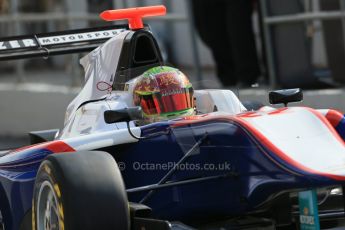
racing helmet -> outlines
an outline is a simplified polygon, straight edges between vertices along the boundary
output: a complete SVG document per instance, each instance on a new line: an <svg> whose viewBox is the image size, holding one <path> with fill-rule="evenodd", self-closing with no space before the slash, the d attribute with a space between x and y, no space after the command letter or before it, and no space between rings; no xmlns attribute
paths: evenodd
<svg viewBox="0 0 345 230"><path fill-rule="evenodd" d="M194 108L193 89L192 85L186 76L182 72L175 68L166 66L157 66L146 71L141 75L135 79L133 90L133 101L135 106L141 106L145 119L154 120L152 121L171 119L195 114L194 113Z"/></svg>

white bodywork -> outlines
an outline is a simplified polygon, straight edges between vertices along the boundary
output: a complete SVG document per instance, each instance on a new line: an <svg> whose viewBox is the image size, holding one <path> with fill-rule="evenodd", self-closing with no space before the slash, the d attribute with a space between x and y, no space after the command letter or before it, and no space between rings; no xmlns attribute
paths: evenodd
<svg viewBox="0 0 345 230"><path fill-rule="evenodd" d="M285 111L271 116L268 112L262 112L262 116L248 117L242 118L249 123L272 143L276 147L282 151L287 156L305 167L318 172L345 176L345 150L344 141L340 138L336 132L331 132L332 127L331 127L324 123L321 119L308 109L297 107L292 107Z"/></svg>
<svg viewBox="0 0 345 230"><path fill-rule="evenodd" d="M74 149L79 151L83 150L87 150L96 149L123 144L137 142L138 140L132 137L129 133L127 129L123 129L119 130L115 130L102 132L98 133L94 133L89 135L78 136L70 138L64 140L64 142L70 146ZM132 127L131 130L134 135L140 136L140 127Z"/></svg>
<svg viewBox="0 0 345 230"><path fill-rule="evenodd" d="M80 60L81 65L84 67L85 75L85 83L82 89L75 99L71 102L67 108L65 119L65 128L70 129L70 125L72 125L75 114L82 103L92 100L96 100L106 96L111 92L111 87L113 83L123 43L124 38L130 32L127 30L120 30L119 33L102 45L91 52Z"/></svg>
<svg viewBox="0 0 345 230"><path fill-rule="evenodd" d="M289 108L284 112L273 115L269 114L276 109L265 107L259 112L260 116L235 116L247 110L231 90L194 90L196 114L210 114L206 116L225 116L231 120L241 119L247 123L289 158L305 167L318 172L339 175L345 175L345 150L344 143L322 120L309 110L304 108ZM129 134L125 123L106 124L104 120L104 111L120 109L134 106L132 100L133 95L128 91L111 91L124 39L129 31L121 31L113 38L80 60L86 72L84 87L78 95L69 105L66 113L65 126L58 139L62 140L76 150L86 150L139 141ZM140 136L140 127L136 127L132 121L131 130L135 135Z"/></svg>
<svg viewBox="0 0 345 230"><path fill-rule="evenodd" d="M106 110L110 110L121 109L134 106L132 102L132 95L127 91L112 91L112 85L113 85L124 40L130 31L122 29L116 35L81 59L80 62L85 71L85 83L83 88L74 100L69 105L66 112L65 119L64 128L60 134L59 139L81 136L126 128L126 123L106 124L103 115ZM208 113L216 110L226 112L232 114L236 114L246 110L236 96L230 90L201 90L195 92L197 110L203 113Z"/></svg>
<svg viewBox="0 0 345 230"><path fill-rule="evenodd" d="M61 134L60 139L64 139L72 137L76 137L86 135L93 133L100 133L108 131L124 129L127 130L126 123L123 122L111 124L106 124L103 115L105 111L112 110L121 109L134 106L132 102L132 95L126 91L114 91L105 96L105 99L100 101L87 103L78 109L73 115ZM195 90L196 106L196 110L200 113L210 113L214 111L222 112L233 115L246 111L246 110L234 93L229 90ZM131 126L134 126L132 122Z"/></svg>
<svg viewBox="0 0 345 230"><path fill-rule="evenodd" d="M239 119L245 121L254 130L261 135L256 137L260 142L267 146L273 146L280 150L279 156L284 155L293 161L298 163L297 167L303 166L302 170L306 169L311 172L316 173L332 174L338 176L345 176L345 149L344 142L328 123L316 115L317 111L313 112L309 109L301 107L293 107L281 112L273 114L276 110L274 109L256 112L254 117L239 115L225 111L215 112L208 113L204 118L214 117L214 119L226 117L226 119L235 121ZM117 106L124 106L123 102L117 102L122 96L118 96L109 101L90 103L86 108L84 113L80 112L76 113L75 126L69 134L68 138L64 138L64 142L76 150L88 150L128 143L131 143L139 141L129 134L125 124L119 123L110 125L105 123L102 115L104 110ZM131 130L135 135L140 136L140 127L135 127L132 124ZM87 133L78 134L78 128L86 127L88 123L89 129ZM195 93L197 96L207 94L207 90ZM221 94L225 92L217 91ZM262 135L266 140L262 139Z"/></svg>

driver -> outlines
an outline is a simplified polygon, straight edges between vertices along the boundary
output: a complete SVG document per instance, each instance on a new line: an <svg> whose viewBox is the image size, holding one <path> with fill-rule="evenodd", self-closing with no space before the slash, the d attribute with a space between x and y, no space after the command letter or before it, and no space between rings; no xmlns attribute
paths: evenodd
<svg viewBox="0 0 345 230"><path fill-rule="evenodd" d="M152 122L193 115L195 110L194 106L193 91L192 85L186 76L180 71L178 69L166 66L158 66L145 71L142 75L136 78L133 87L133 101L135 106L141 106L145 120L145 122Z"/></svg>

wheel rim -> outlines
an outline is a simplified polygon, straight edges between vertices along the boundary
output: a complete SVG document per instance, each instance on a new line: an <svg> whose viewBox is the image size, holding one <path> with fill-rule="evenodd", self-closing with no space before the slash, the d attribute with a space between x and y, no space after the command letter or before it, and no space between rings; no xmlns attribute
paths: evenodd
<svg viewBox="0 0 345 230"><path fill-rule="evenodd" d="M49 181L44 181L41 185L39 189L36 212L37 220L37 229L40 230L60 230L60 216L58 210L58 204L57 197L55 191L53 187Z"/></svg>

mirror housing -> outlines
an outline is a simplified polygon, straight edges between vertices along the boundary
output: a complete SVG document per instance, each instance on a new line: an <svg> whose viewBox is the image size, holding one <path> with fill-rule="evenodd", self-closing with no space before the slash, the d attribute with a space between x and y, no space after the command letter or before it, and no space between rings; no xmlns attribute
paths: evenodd
<svg viewBox="0 0 345 230"><path fill-rule="evenodd" d="M29 132L30 144L32 145L49 141L53 141L58 134L59 133L59 129L50 129L52 130L47 130L33 131Z"/></svg>
<svg viewBox="0 0 345 230"><path fill-rule="evenodd" d="M294 89L286 89L273 91L269 93L269 103L272 104L279 104L283 103L286 107L288 103L293 102L299 102L303 100L303 94L301 89L300 88L296 88Z"/></svg>
<svg viewBox="0 0 345 230"><path fill-rule="evenodd" d="M130 107L122 109L114 110L108 110L104 112L104 119L107 124L111 124L119 122L128 122L134 120L138 120L143 119L143 115L142 110L140 106L136 106L138 107Z"/></svg>

